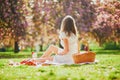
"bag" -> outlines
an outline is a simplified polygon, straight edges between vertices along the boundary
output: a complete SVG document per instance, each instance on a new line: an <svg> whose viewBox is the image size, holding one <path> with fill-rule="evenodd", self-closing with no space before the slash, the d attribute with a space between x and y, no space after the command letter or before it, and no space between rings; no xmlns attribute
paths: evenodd
<svg viewBox="0 0 120 80"><path fill-rule="evenodd" d="M90 62L94 62L95 61L95 57L96 53L89 51L84 51L86 52L82 52L73 54L73 57L74 63L78 64L79 63Z"/></svg>

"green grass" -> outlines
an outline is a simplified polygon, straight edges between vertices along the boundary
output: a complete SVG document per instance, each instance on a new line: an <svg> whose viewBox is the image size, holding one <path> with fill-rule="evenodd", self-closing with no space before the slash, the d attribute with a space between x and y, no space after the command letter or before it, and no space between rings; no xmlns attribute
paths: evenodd
<svg viewBox="0 0 120 80"><path fill-rule="evenodd" d="M24 65L15 67L11 66L8 65L9 60L13 60L18 62L26 58L32 57L30 52L20 52L19 54L15 54L11 52L0 53L0 80L120 80L120 51L118 50L102 50L102 51L97 50L95 51L97 54L96 59L100 61L96 64L92 64L82 65L73 65L67 66L69 65L57 66L50 66L38 67L26 66ZM39 57L41 54L42 53L39 53Z"/></svg>

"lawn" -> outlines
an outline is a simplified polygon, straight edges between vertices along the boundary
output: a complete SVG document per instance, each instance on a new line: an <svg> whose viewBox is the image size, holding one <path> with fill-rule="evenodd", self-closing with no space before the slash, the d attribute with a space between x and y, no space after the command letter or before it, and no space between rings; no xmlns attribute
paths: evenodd
<svg viewBox="0 0 120 80"><path fill-rule="evenodd" d="M118 50L102 50L98 51L95 51L97 55L96 54L96 59L100 61L96 64L91 64L81 65L72 65L54 66L46 66L40 67L26 66L24 65L15 67L11 66L8 65L9 60L13 60L18 62L26 58L29 58L31 53L29 52L20 52L19 54L15 54L11 52L6 52L4 53L0 52L0 80L120 80L120 51ZM40 56L42 52L38 54Z"/></svg>

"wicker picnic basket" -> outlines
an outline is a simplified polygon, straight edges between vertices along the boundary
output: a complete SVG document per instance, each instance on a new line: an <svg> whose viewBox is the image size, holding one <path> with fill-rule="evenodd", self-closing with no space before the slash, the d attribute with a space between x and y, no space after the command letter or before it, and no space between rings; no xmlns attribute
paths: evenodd
<svg viewBox="0 0 120 80"><path fill-rule="evenodd" d="M95 55L97 55L93 52L89 51L84 51L86 52L82 52L73 54L73 57L74 63L78 64L79 63L90 62L94 62L95 60Z"/></svg>

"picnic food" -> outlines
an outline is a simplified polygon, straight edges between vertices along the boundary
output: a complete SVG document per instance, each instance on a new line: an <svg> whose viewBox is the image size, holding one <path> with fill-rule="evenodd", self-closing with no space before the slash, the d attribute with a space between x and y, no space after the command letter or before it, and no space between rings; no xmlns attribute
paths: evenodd
<svg viewBox="0 0 120 80"><path fill-rule="evenodd" d="M27 59L29 60L24 60L19 63L21 64L33 66L36 66L36 62L33 60Z"/></svg>
<svg viewBox="0 0 120 80"><path fill-rule="evenodd" d="M90 62L94 62L95 60L95 55L97 55L93 52L89 51L84 51L86 52L82 52L74 54L73 53L73 57L74 63L78 64L79 63Z"/></svg>

